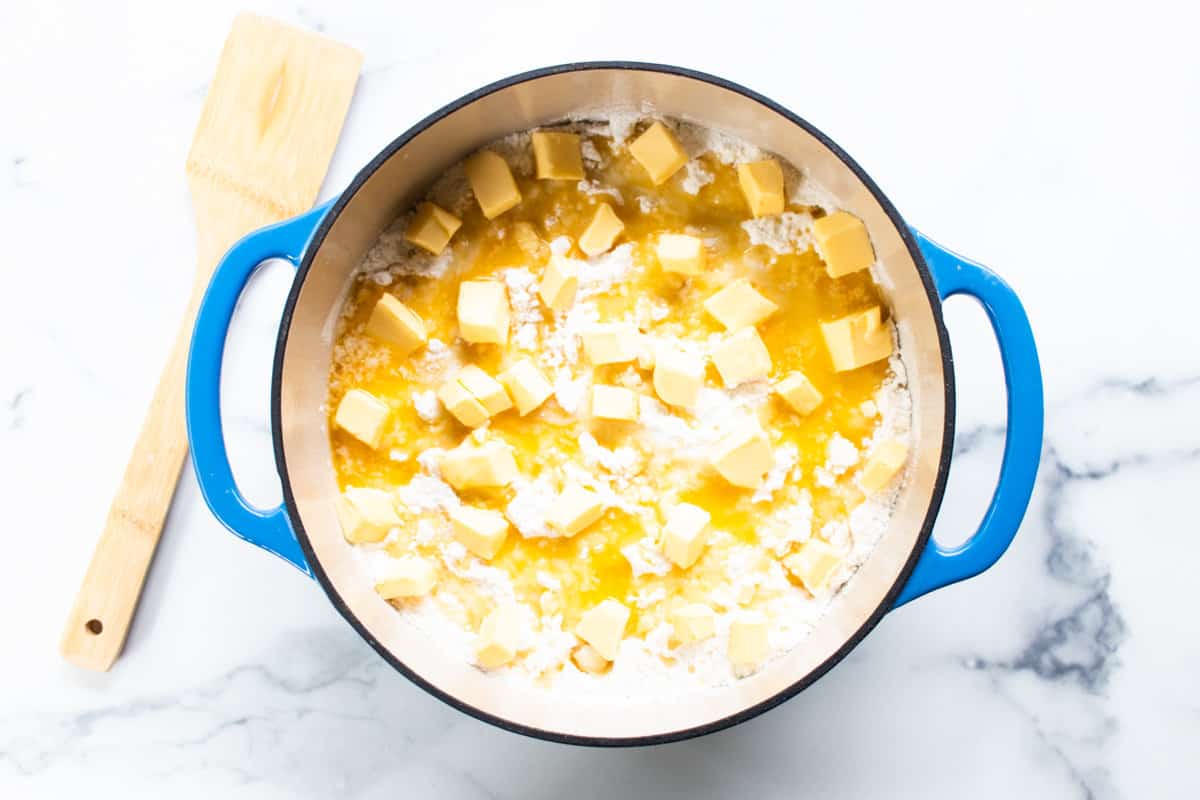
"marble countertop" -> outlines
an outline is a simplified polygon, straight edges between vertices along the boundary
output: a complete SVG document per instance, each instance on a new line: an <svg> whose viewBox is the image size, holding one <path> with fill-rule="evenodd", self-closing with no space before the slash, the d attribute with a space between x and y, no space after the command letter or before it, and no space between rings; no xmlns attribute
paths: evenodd
<svg viewBox="0 0 1200 800"><path fill-rule="evenodd" d="M579 797L1194 797L1200 795L1200 632L1194 590L1200 543L1193 509L1200 483L1200 336L1195 320L1200 271L1192 235L1200 211L1197 14L1154 0L1118 15L1091 3L1008 2L986 12L971 4L743 4L734 19L725 3L692 2L685 16L644 2L580 3L579 13L522 3L461 3L453 15L437 4L225 2L41 3L8 8L1 33L0 216L5 222L0 303L0 463L6 519L0 593L7 629L0 642L0 797ZM1036 328L1047 380L1047 438L1038 489L1017 541L994 570L893 612L837 669L783 707L726 732L663 747L608 751L544 744L491 728L444 706L394 673L340 618L311 580L226 533L210 515L186 469L125 655L109 674L87 674L62 663L56 651L61 628L189 290L195 243L182 165L216 55L236 9L244 5L325 32L366 52L365 70L322 197L332 197L380 147L430 110L486 82L536 65L621 56L686 65L743 82L792 108L836 139L874 176L909 221L943 243L992 266L1020 292ZM948 543L972 531L994 486L1004 420L999 361L982 313L968 300L953 300L946 310L958 369L959 431L949 491L935 534ZM238 476L258 502L277 498L267 425L268 363L290 271L263 271L239 312L224 394Z"/></svg>

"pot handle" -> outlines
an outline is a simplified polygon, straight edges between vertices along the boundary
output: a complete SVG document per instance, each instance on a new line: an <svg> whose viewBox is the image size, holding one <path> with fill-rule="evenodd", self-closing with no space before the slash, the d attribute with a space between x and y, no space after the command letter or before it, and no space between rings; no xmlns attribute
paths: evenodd
<svg viewBox="0 0 1200 800"><path fill-rule="evenodd" d="M220 381L225 345L234 310L251 276L261 263L272 258L284 259L296 267L313 232L332 203L325 203L299 216L255 231L234 244L217 266L199 309L188 358L185 401L188 435L194 469L201 492L210 510L223 525L236 535L284 559L311 577L311 572L282 505L269 509L260 509L251 505L237 489L228 458L220 411Z"/></svg>
<svg viewBox="0 0 1200 800"><path fill-rule="evenodd" d="M1005 552L1015 535L1029 503L1039 465L1042 446L1044 409L1042 377L1034 337L1025 311L1013 290L993 272L939 246L914 229L913 233L934 278L941 299L964 293L978 300L990 320L1000 351L1007 390L1007 431L998 482L990 504L975 535L956 547L944 548L931 538L911 575L895 602L897 607L928 592L974 576L990 568Z"/></svg>

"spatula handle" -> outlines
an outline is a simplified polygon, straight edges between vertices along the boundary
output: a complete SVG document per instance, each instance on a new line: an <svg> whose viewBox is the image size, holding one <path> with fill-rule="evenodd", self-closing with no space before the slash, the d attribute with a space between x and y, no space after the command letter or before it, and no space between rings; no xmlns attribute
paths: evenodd
<svg viewBox="0 0 1200 800"><path fill-rule="evenodd" d="M185 375L190 336L198 304L197 291L192 298L161 375L142 426L66 626L60 646L63 657L79 667L102 671L109 669L121 651L163 527L187 449L184 402Z"/></svg>

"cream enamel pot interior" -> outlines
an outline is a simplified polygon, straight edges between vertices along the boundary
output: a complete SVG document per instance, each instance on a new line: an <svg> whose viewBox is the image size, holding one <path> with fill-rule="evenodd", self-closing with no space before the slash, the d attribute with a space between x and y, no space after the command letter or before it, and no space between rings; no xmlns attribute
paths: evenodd
<svg viewBox="0 0 1200 800"><path fill-rule="evenodd" d="M346 620L396 669L435 695L467 713L510 730L557 741L606 745L658 743L716 730L753 716L795 694L824 673L858 643L889 609L931 590L981 572L998 559L1016 532L1030 495L1041 446L1042 416L1041 376L1029 323L1013 292L991 273L938 247L910 229L867 175L833 143L797 116L748 90L709 75L658 65L605 62L567 65L529 72L486 87L432 114L383 150L336 200L293 220L256 232L235 245L218 268L200 311L190 356L187 395L189 433L198 480L212 512L235 533L285 558L317 579ZM398 213L418 200L437 176L477 147L506 134L611 110L633 110L685 119L742 137L800 166L835 195L840 205L865 220L879 259L881 283L899 328L914 405L914 466L885 536L809 639L753 676L708 693L622 703L607 697L564 697L489 676L445 653L378 595L342 537L334 506L336 487L324 410L335 320L360 257ZM952 359L941 315L941 299L956 292L974 295L988 313L1000 344L1009 399L1006 449L997 490L979 531L958 548L941 549L928 537L944 491L953 437L954 401ZM286 503L278 509L254 509L240 496L230 472L220 421L219 384L224 341L236 301L257 264L277 256L299 267L281 322L272 386L273 441Z"/></svg>

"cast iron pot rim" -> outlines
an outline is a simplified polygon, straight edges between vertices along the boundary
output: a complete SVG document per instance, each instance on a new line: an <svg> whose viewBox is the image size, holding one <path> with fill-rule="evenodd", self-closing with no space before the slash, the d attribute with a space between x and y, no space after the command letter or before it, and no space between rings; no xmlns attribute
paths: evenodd
<svg viewBox="0 0 1200 800"><path fill-rule="evenodd" d="M720 731L759 715L788 700L820 678L857 646L890 609L925 549L942 502L953 448L955 408L953 361L935 283L913 235L894 206L862 168L826 135L791 111L746 87L710 74L671 65L629 61L594 61L562 64L524 72L491 83L452 102L419 121L378 153L343 190L321 221L307 245L282 312L273 366L271 408L272 440L288 518L311 571L339 613L382 658L413 683L459 711L506 730L539 739L565 744L604 747L630 747L670 743ZM899 575L877 609L841 647L809 673L771 697L731 715L705 724L660 734L631 737L602 737L573 735L531 727L487 713L433 686L381 645L346 606L322 568L305 532L290 484L281 434L282 366L294 310L314 256L343 208L374 172L419 133L446 116L483 97L521 83L563 73L611 69L656 72L702 81L737 93L755 101L801 127L831 151L863 182L896 227L917 269L931 307L939 339L945 385L945 410L942 447L931 500L915 546Z"/></svg>

